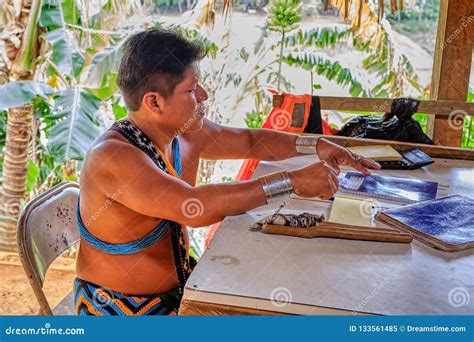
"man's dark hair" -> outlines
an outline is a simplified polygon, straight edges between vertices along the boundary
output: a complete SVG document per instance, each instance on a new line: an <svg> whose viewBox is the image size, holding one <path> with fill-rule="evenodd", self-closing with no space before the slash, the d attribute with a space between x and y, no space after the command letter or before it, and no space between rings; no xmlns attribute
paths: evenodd
<svg viewBox="0 0 474 342"><path fill-rule="evenodd" d="M199 44L188 41L178 33L170 30L160 29L149 29L133 35L124 43L124 54L120 66L118 76L118 85L124 97L125 103L130 111L138 110L144 94L151 91L159 93L167 99L172 95L177 84L183 80L185 71L194 63L204 57L205 51Z"/></svg>

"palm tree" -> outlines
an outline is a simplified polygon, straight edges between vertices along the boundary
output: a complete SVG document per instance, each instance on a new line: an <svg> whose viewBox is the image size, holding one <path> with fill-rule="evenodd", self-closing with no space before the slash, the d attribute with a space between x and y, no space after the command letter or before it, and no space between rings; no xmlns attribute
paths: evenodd
<svg viewBox="0 0 474 342"><path fill-rule="evenodd" d="M5 155L3 166L3 182L0 199L0 217L0 250L9 251L16 251L16 224L22 202L25 196L27 183L26 174L28 159L28 149L30 142L34 117L31 103L8 110L7 131L4 151ZM21 2L21 10L15 15L13 0L9 0L4 3L4 12L3 19L10 19L8 23L3 23L5 27L10 27L10 36L6 35L5 45L11 68L8 72L6 66L2 67L6 76L4 80L11 78L18 80L32 80L34 72L34 62L37 56L38 46L37 32L38 22L42 4L42 0L34 0L30 3L25 1Z"/></svg>

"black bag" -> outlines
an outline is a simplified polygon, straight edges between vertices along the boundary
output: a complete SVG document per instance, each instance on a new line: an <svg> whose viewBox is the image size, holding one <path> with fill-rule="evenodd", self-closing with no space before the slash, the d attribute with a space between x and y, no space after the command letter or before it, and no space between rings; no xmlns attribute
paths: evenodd
<svg viewBox="0 0 474 342"><path fill-rule="evenodd" d="M406 98L398 98L393 100L390 114L386 112L383 116L379 115L359 116L353 118L349 121L338 131L337 135L343 136L363 138L402 141L416 143L430 144L433 145L434 143L428 136L424 134L420 125L416 120L411 116L416 113L419 105L419 101L414 99Z"/></svg>

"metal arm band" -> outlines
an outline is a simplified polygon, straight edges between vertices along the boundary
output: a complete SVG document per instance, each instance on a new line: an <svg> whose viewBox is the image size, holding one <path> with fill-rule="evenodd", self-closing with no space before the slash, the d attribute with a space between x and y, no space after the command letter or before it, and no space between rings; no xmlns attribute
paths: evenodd
<svg viewBox="0 0 474 342"><path fill-rule="evenodd" d="M293 189L289 175L287 171L281 171L274 173L259 177L261 183L267 200L267 204L275 203L276 202L280 202L290 197L294 193Z"/></svg>
<svg viewBox="0 0 474 342"><path fill-rule="evenodd" d="M320 137L310 136L300 135L296 140L296 150L298 153L307 154L316 154L317 152L316 147Z"/></svg>

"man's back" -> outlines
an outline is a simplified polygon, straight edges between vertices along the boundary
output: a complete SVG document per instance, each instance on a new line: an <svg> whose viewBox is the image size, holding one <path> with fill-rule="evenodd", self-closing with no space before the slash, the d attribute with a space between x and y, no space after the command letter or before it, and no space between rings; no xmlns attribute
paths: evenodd
<svg viewBox="0 0 474 342"><path fill-rule="evenodd" d="M81 172L81 218L89 232L100 240L114 244L125 243L141 238L154 229L160 223L160 219L144 215L120 203L120 197L124 191L118 186L113 190L113 184L103 184L114 181L111 175L119 176L124 174L124 169L142 162L143 158L149 158L145 153L132 145L119 133L108 130L97 140L86 156ZM95 248L82 240L77 263L77 276L82 279L122 293L140 294L163 293L177 287L178 282L173 254L170 231L168 231L155 245L135 254L115 255L108 254ZM182 180L194 186L199 156L191 154L193 150L186 139L181 137L180 141L183 170ZM142 172L137 173L135 177L151 177L144 168ZM188 251L188 237L185 225L183 230ZM166 155L171 164L174 159L170 153Z"/></svg>

